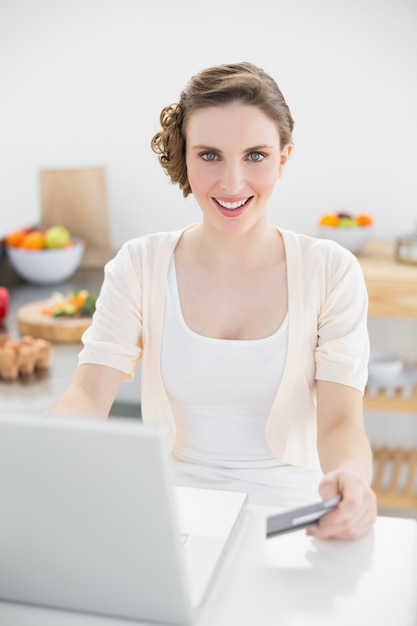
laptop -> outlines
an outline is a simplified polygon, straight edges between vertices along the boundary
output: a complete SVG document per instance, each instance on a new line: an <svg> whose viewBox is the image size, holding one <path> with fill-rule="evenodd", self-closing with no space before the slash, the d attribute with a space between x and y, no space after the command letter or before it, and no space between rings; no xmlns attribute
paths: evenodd
<svg viewBox="0 0 417 626"><path fill-rule="evenodd" d="M173 624L190 624L199 611L243 516L247 502L246 493L173 486L167 431L162 425L145 425L139 420L112 418L105 421L92 419L12 415L0 418L0 599L95 614Z"/></svg>

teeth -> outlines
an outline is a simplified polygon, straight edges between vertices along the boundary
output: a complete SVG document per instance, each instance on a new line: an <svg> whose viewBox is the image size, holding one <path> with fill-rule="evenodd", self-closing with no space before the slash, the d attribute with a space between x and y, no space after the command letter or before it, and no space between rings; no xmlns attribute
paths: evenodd
<svg viewBox="0 0 417 626"><path fill-rule="evenodd" d="M227 209L232 210L239 208L244 205L247 201L247 199L230 203L228 202L221 201L217 199L218 205L219 203L222 207Z"/></svg>

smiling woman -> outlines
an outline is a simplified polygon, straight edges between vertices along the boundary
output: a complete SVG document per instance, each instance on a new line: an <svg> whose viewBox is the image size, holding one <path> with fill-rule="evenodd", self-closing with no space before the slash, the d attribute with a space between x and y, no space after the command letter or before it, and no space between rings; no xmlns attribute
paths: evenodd
<svg viewBox="0 0 417 626"><path fill-rule="evenodd" d="M291 152L291 145L288 144L281 148L279 131L275 123L260 109L237 100L225 105L208 107L196 111L187 123L186 158L187 174L190 187L204 215L204 219L210 220L210 216L214 219L219 216L236 219L240 216L239 227L246 228L253 225L254 219L267 221L268 204L278 178L282 176L285 165ZM243 216L250 219L244 220Z"/></svg>
<svg viewBox="0 0 417 626"><path fill-rule="evenodd" d="M367 330L367 296L361 268L355 256L334 242L315 239L279 228L268 220L269 199L291 155L293 119L277 83L261 69L247 62L210 67L191 78L177 103L164 108L160 116L161 129L150 142L166 172L186 197L192 192L201 210L201 222L177 232L155 233L128 241L108 265L92 324L84 334L79 368L72 384L53 408L53 413L107 416L123 379L131 379L142 358L142 416L145 421L162 421L168 426L179 483L247 491L250 501L287 508L316 500L316 488L325 500L339 494L342 502L311 532L322 538L354 539L370 531L376 516L376 499L370 487L372 475L371 449L363 427L362 396L367 377L369 346Z"/></svg>
<svg viewBox="0 0 417 626"><path fill-rule="evenodd" d="M161 130L152 139L152 149L158 154L162 165L174 184L178 183L186 198L192 191L188 180L186 163L184 159L187 127L190 118L195 113L209 107L217 107L234 102L246 103L264 112L268 119L274 121L279 135L279 142L281 146L291 145L294 121L283 95L275 81L266 72L250 63L239 63L208 68L191 80L183 91L178 104L171 104L163 109L160 116Z"/></svg>

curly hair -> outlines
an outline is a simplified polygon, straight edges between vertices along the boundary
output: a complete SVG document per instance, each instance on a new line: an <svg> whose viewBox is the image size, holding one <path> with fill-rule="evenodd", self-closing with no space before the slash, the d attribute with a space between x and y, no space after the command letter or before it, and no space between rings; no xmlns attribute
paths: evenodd
<svg viewBox="0 0 417 626"><path fill-rule="evenodd" d="M236 64L227 64L215 66L204 70L193 76L181 94L179 102L164 107L160 115L161 130L155 134L151 141L152 150L156 153L162 166L173 184L178 184L185 198L192 192L188 179L185 154L187 123L193 112L201 108L224 105L233 101L237 101L258 107L276 124L279 132L281 148L291 143L294 122L288 106L276 82L262 69L250 63L243 62Z"/></svg>

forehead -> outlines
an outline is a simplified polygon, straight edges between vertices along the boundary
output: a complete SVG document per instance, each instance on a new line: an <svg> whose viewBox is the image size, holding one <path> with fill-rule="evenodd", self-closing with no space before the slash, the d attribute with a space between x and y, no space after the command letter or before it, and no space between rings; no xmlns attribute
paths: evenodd
<svg viewBox="0 0 417 626"><path fill-rule="evenodd" d="M233 102L228 104L197 109L189 117L186 129L187 145L201 145L219 147L232 141L247 147L266 144L279 146L279 133L277 124L266 115L259 107L238 102Z"/></svg>

